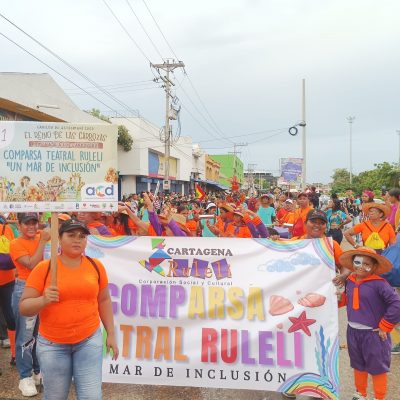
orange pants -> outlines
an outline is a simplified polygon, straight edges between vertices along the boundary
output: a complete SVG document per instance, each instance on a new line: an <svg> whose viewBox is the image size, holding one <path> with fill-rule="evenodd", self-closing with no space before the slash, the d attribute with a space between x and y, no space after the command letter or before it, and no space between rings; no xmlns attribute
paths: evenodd
<svg viewBox="0 0 400 400"><path fill-rule="evenodd" d="M387 373L377 375L372 375L373 387L375 395L375 399L380 400L384 400L387 392ZM362 371L354 370L354 374L356 390L363 396L366 397L367 395L367 390L368 372Z"/></svg>

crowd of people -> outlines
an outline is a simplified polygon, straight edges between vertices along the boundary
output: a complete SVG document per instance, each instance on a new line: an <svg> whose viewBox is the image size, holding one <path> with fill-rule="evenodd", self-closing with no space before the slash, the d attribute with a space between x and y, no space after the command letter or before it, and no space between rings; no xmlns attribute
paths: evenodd
<svg viewBox="0 0 400 400"><path fill-rule="evenodd" d="M88 235L118 236L122 235L151 236L264 238L271 240L290 240L332 237L337 274L333 282L338 288L339 306L347 306L348 323L347 342L356 390L353 400L366 400L368 374L372 375L375 399L382 400L387 394L387 373L390 369L391 355L400 353L400 345L391 346L390 333L400 321L400 297L394 288L380 275L400 266L394 265L385 256L385 250L396 243L396 236L400 223L400 189L391 189L383 199L375 199L374 193L367 189L357 197L349 190L343 198L334 195L325 203L313 187L309 191L294 194L281 191L250 197L238 192L222 196L208 196L200 201L193 196L144 193L127 196L119 203L117 213L89 212L59 213L59 253L57 258L58 272L56 284L50 278L50 261L43 258L45 244L50 240L49 214L25 213L2 216L0 222L2 237L9 248L0 259L0 335L2 347L10 347L12 366L16 365L20 377L19 388L23 396L35 396L38 387L43 381L46 399L66 399L73 379L78 398L101 399L102 337L100 327L101 321L107 334L106 345L115 360L118 356L118 348L113 329L113 319L106 270L100 261L84 255ZM354 250L344 252L340 244L345 239ZM285 393L286 398L295 398L295 394Z"/></svg>

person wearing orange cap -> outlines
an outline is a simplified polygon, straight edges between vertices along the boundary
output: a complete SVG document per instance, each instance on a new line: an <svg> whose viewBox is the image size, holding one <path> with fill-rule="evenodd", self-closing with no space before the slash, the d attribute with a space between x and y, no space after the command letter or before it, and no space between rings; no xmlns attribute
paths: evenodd
<svg viewBox="0 0 400 400"><path fill-rule="evenodd" d="M26 213L18 213L18 227L21 234L18 238L13 240L10 245L10 255L16 267L18 277L15 282L15 286L12 298L12 303L16 324L16 364L20 376L19 387L23 396L33 396L37 394L36 385L39 385L41 380L39 363L36 354L36 337L37 335L35 327L38 321L36 316L28 317L22 316L19 312L19 302L26 284L26 282L31 272L42 259L45 245L50 239L50 233L48 229L42 230L39 235L39 217L37 213L28 212Z"/></svg>
<svg viewBox="0 0 400 400"><path fill-rule="evenodd" d="M384 400L387 392L387 373L390 369L391 355L391 340L389 334L400 320L400 297L384 278L378 276L391 270L393 266L388 259L378 254L372 249L365 247L343 253L340 259L340 263L352 272L347 280L345 292L340 295L339 306L346 306L348 319L347 336L347 343L351 366L354 370L354 380L357 393L351 399L356 400L366 400L368 375L372 375L373 388L376 400Z"/></svg>

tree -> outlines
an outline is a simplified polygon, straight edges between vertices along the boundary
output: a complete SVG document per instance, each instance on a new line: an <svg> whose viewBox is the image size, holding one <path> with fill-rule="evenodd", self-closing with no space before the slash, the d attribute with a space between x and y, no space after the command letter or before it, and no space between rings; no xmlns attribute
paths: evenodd
<svg viewBox="0 0 400 400"><path fill-rule="evenodd" d="M122 146L125 152L126 151L127 152L131 150L133 145L133 139L129 133L128 129L123 125L119 125L118 128L118 144Z"/></svg>
<svg viewBox="0 0 400 400"><path fill-rule="evenodd" d="M399 187L400 171L396 163L382 162L384 163L374 164L374 169L361 172L357 175L353 175L353 181L352 188L355 193L361 193L364 189L368 189L372 190L376 193L380 193L383 188L389 189L395 187ZM344 193L347 188L350 187L350 179L349 172L345 169L336 169L333 174L332 191L335 193Z"/></svg>
<svg viewBox="0 0 400 400"><path fill-rule="evenodd" d="M98 109L93 108L89 111L85 111L88 113L106 122L111 123L109 118L102 114L101 115L101 111Z"/></svg>
<svg viewBox="0 0 400 400"><path fill-rule="evenodd" d="M122 146L123 150L127 152L131 150L133 145L133 139L129 133L128 129L123 125L119 125L118 128L118 139L117 141L118 145ZM102 115L99 109L92 108L90 111L85 111L92 115L106 122L111 123L110 119L106 116Z"/></svg>
<svg viewBox="0 0 400 400"><path fill-rule="evenodd" d="M332 176L333 181L331 186L333 194L334 193L341 193L345 192L348 187L349 189L350 183L349 185L350 179L350 173L344 168L339 168L334 170L334 174Z"/></svg>

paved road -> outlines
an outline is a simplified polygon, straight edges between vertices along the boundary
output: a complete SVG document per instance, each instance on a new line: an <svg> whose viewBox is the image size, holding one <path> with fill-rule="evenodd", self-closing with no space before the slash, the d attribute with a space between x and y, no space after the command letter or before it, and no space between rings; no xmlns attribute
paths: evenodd
<svg viewBox="0 0 400 400"><path fill-rule="evenodd" d="M132 399L139 400L170 400L175 399L186 400L228 400L232 399L237 400L276 400L281 399L281 395L276 393L260 391L217 389L211 389L182 387L135 385L103 384L103 398L106 400ZM8 366L9 356L9 350L4 349L0 349L0 367L3 371L3 375L0 378L0 400L5 399L13 399L11 400L24 399L18 389L18 377L15 367ZM350 367L346 348L342 348L340 353L341 399L351 399L351 396L354 392L352 371ZM389 376L389 391L388 400L400 400L400 387L399 383L400 371L400 355L393 357L392 364L392 370ZM339 310L339 316L341 345L345 345L345 340L346 318L345 310ZM70 399L75 399L74 393L70 393ZM42 399L42 395L37 395L34 399ZM299 399L308 399L305 397L299 397ZM346 243L342 247L347 248Z"/></svg>

